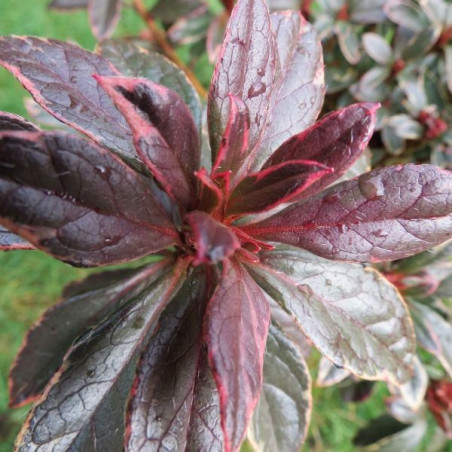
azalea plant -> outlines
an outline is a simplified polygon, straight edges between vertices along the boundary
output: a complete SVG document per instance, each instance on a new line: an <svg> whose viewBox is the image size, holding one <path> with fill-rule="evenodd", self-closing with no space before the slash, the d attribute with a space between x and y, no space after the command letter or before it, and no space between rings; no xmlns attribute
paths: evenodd
<svg viewBox="0 0 452 452"><path fill-rule="evenodd" d="M0 61L50 114L79 133L47 131L11 113L0 113L0 242L3 249L39 249L70 265L92 267L118 264L145 258L137 267L100 272L65 288L62 301L48 310L28 334L10 373L11 406L34 403L17 441L17 450L238 450L246 436L258 450L297 451L305 438L311 410L310 379L302 351L301 331L326 359L362 378L387 381L398 387L409 382L414 374L416 343L412 321L400 293L383 275L366 264L400 259L438 245L452 236L452 174L429 164L379 168L344 181L359 163L373 131L378 103L354 104L317 120L325 93L321 47L312 28L298 12L269 13L265 0L239 0L233 9L211 83L207 104L207 134L203 132L201 101L185 74L162 56L146 52L132 43L105 41L95 54L68 43L31 37L0 37Z"/></svg>

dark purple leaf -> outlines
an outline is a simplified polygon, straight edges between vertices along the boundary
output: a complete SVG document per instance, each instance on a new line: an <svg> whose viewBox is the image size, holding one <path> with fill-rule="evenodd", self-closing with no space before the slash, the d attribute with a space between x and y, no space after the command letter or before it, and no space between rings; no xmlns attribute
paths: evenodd
<svg viewBox="0 0 452 452"><path fill-rule="evenodd" d="M73 9L84 8L88 6L88 1L90 0L52 0L50 4L49 3L49 8L53 9L62 10L68 10Z"/></svg>
<svg viewBox="0 0 452 452"><path fill-rule="evenodd" d="M212 150L212 160L214 163L213 173L216 174L226 171L232 170L231 176L232 180L239 180L242 171L240 171L245 160L249 142L249 135L250 121L248 111L246 106L242 100L235 96L229 94L230 104L230 108L228 122L223 135L218 151Z"/></svg>
<svg viewBox="0 0 452 452"><path fill-rule="evenodd" d="M262 291L242 266L234 261L224 260L223 265L223 275L207 309L206 336L209 352L209 359L220 396L221 420L226 452L237 451L243 439L253 411L258 401L262 386L264 354L270 316L269 305Z"/></svg>
<svg viewBox="0 0 452 452"><path fill-rule="evenodd" d="M262 392L251 423L248 438L256 446L256 450L263 451L298 451L306 435L311 413L311 381L308 369L304 360L299 351L277 327L270 326L267 342L264 363L264 378Z"/></svg>
<svg viewBox="0 0 452 452"><path fill-rule="evenodd" d="M263 131L258 144L253 152L250 162L254 171L261 168L266 159L284 142L292 136L301 132L312 125L317 118L322 106L325 91L324 80L324 70L321 45L313 26L304 19L299 12L291 12L287 11L271 15L271 24L275 37L279 65L273 89L274 94L267 123L263 127ZM295 159L310 159L304 156Z"/></svg>
<svg viewBox="0 0 452 452"><path fill-rule="evenodd" d="M34 246L19 236L16 235L0 225L0 250L15 250L19 249L24 250L34 249Z"/></svg>
<svg viewBox="0 0 452 452"><path fill-rule="evenodd" d="M18 406L28 403L37 398L51 378L61 365L63 358L69 348L80 335L96 325L132 300L145 288L150 286L153 282L171 269L169 260L154 263L136 270L111 271L93 275L81 282L70 286L63 294L65 298L62 302L48 309L28 333L10 371L10 406Z"/></svg>
<svg viewBox="0 0 452 452"><path fill-rule="evenodd" d="M275 215L259 223L241 227L245 232L259 239L278 241L300 247L327 258L363 262L369 261L376 262L400 259L432 247L452 237L452 173L430 165L401 165L372 171L352 180L335 185L316 196L288 207Z"/></svg>
<svg viewBox="0 0 452 452"><path fill-rule="evenodd" d="M198 95L195 89L183 71L172 62L163 56L157 53L149 51L131 42L122 40L106 40L99 44L98 49L103 56L112 62L119 71L125 76L146 78L158 84L163 85L179 94L191 111L199 132L201 131L202 115L202 106Z"/></svg>
<svg viewBox="0 0 452 452"><path fill-rule="evenodd" d="M126 444L128 451L156 450L221 450L222 439L220 426L218 393L207 365L207 357L201 343L201 334L203 318L206 302L206 283L201 271L194 273L186 283L159 320L159 329L146 348L139 365L129 408Z"/></svg>
<svg viewBox="0 0 452 452"><path fill-rule="evenodd" d="M0 63L16 77L42 107L58 119L90 137L100 144L109 148L133 165L140 165L132 141L131 130L106 93L99 89L97 82L92 78L93 73L108 76L120 75L113 65L101 56L85 50L73 44L33 37L0 37Z"/></svg>
<svg viewBox="0 0 452 452"><path fill-rule="evenodd" d="M113 32L119 20L122 4L122 0L89 0L88 7L88 15L92 31L95 37L99 40L109 37Z"/></svg>
<svg viewBox="0 0 452 452"><path fill-rule="evenodd" d="M199 211L192 211L185 218L190 228L190 238L196 247L196 258L193 265L198 265L204 263L217 263L233 255L241 246L240 242L232 230L221 223L213 219L209 214Z"/></svg>
<svg viewBox="0 0 452 452"><path fill-rule="evenodd" d="M387 380L397 383L403 383L411 378L412 366L416 345L413 328L408 311L398 291L376 271L370 268L364 268L360 265L334 262L291 247L282 247L261 254L261 265L250 265L249 269L264 290L288 312L294 317L308 337L321 353L340 367L344 367L362 378L374 380Z"/></svg>
<svg viewBox="0 0 452 452"><path fill-rule="evenodd" d="M13 114L5 112L0 112L0 131L10 130L23 131L32 131L36 132L39 131L39 128L30 122L18 115Z"/></svg>
<svg viewBox="0 0 452 452"><path fill-rule="evenodd" d="M410 299L409 304L414 323L417 339L420 346L429 352L436 356L451 377L452 375L452 348L450 345L452 342L452 323L444 318L437 312L428 306Z"/></svg>
<svg viewBox="0 0 452 452"><path fill-rule="evenodd" d="M96 77L102 87L108 94L125 117L131 127L137 151L141 159L164 189L167 194L187 208L194 203L196 182L195 171L199 168L200 156L200 146L198 133L189 109L177 94L163 86L155 84L145 79L122 77Z"/></svg>
<svg viewBox="0 0 452 452"><path fill-rule="evenodd" d="M254 147L268 118L268 105L272 96L272 89L275 79L275 74L277 62L276 49L272 32L268 10L265 0L248 0L237 3L231 15L226 32L225 38L212 79L208 102L209 128L211 145L214 155L219 149L222 137L227 126L230 109L230 93L243 101L248 109L250 118L249 150Z"/></svg>
<svg viewBox="0 0 452 452"><path fill-rule="evenodd" d="M177 232L169 219L154 199L148 182L111 153L77 136L62 133L0 132L0 222L9 229L25 238L36 247L45 251L64 261L83 266L103 265L135 259L162 249L179 241Z"/></svg>
<svg viewBox="0 0 452 452"><path fill-rule="evenodd" d="M156 327L158 318L165 307L178 291L185 276L186 262L181 262L175 270L162 277L135 299L133 305L121 310L80 339L69 351L59 372L46 388L42 397L32 409L17 441L17 450L35 450L44 449L85 451L100 450L119 452L123 450L124 422L124 409L133 380L136 363L143 348Z"/></svg>
<svg viewBox="0 0 452 452"><path fill-rule="evenodd" d="M167 34L170 41L176 45L188 45L196 43L200 41L206 37L207 31L209 25L215 17L205 3L187 15L181 17L168 29Z"/></svg>
<svg viewBox="0 0 452 452"><path fill-rule="evenodd" d="M294 136L280 146L278 150L265 162L264 169L292 160L314 160L335 170L323 177L302 193L302 198L314 194L330 185L344 175L344 174L362 154L368 143L372 134L375 123L375 114L378 104L355 104L340 110L331 113L308 129L299 134Z"/></svg>
<svg viewBox="0 0 452 452"><path fill-rule="evenodd" d="M301 195L306 190L320 179L327 177L333 171L329 168L316 162L308 160L294 160L270 167L257 173L249 175L243 179L231 194L227 208L227 214L232 215L240 215L248 213L257 213L263 211L269 210L296 197Z"/></svg>

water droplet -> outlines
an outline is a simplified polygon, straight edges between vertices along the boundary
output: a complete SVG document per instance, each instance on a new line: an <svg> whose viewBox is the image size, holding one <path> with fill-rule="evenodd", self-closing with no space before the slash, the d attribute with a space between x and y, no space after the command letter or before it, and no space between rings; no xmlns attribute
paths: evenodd
<svg viewBox="0 0 452 452"><path fill-rule="evenodd" d="M107 237L106 239L105 237L104 243L107 244L111 244L113 243L113 239L109 237Z"/></svg>
<svg viewBox="0 0 452 452"><path fill-rule="evenodd" d="M95 369L91 369L87 371L86 374L89 377L93 377L95 374Z"/></svg>
<svg viewBox="0 0 452 452"><path fill-rule="evenodd" d="M326 279L325 281L326 285L331 286L332 285L332 281L330 279Z"/></svg>
<svg viewBox="0 0 452 452"><path fill-rule="evenodd" d="M374 236L379 237L384 237L388 236L388 232L382 229L378 230L374 232L373 233Z"/></svg>
<svg viewBox="0 0 452 452"><path fill-rule="evenodd" d="M105 174L106 174L107 170L104 166L99 165L94 167L95 171L102 175Z"/></svg>
<svg viewBox="0 0 452 452"><path fill-rule="evenodd" d="M260 82L257 82L253 84L248 91L248 98L252 98L258 96L266 91L266 86L264 83Z"/></svg>
<svg viewBox="0 0 452 452"><path fill-rule="evenodd" d="M45 189L44 192L46 195L52 195L53 192L51 190L47 189Z"/></svg>
<svg viewBox="0 0 452 452"><path fill-rule="evenodd" d="M334 193L330 193L324 197L324 201L329 204L331 204L336 202L339 200L339 196L338 194L333 192Z"/></svg>
<svg viewBox="0 0 452 452"><path fill-rule="evenodd" d="M385 188L382 180L380 176L373 176L371 175L367 178L361 178L359 183L360 189L363 195L368 199L372 199L380 197L385 194Z"/></svg>
<svg viewBox="0 0 452 452"><path fill-rule="evenodd" d="M340 250L336 247L333 247L332 250L332 254L337 254L339 251Z"/></svg>
<svg viewBox="0 0 452 452"><path fill-rule="evenodd" d="M344 233L348 231L349 229L349 227L343 224L341 224L338 226L339 232Z"/></svg>
<svg viewBox="0 0 452 452"><path fill-rule="evenodd" d="M266 70L265 72L265 68L258 68L257 73L258 75L262 77L263 75L264 77Z"/></svg>

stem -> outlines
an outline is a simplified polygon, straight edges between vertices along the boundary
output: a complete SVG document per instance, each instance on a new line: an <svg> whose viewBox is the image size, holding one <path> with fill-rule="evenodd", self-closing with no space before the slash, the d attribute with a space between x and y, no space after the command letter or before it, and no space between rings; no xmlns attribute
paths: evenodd
<svg viewBox="0 0 452 452"><path fill-rule="evenodd" d="M143 0L133 0L133 5L136 11L145 22L151 34L165 55L175 63L180 69L184 71L186 75L193 85L202 99L207 98L207 93L195 75L183 62L176 53L171 45L167 40L165 32L160 29L155 23L153 18L148 11L143 3Z"/></svg>

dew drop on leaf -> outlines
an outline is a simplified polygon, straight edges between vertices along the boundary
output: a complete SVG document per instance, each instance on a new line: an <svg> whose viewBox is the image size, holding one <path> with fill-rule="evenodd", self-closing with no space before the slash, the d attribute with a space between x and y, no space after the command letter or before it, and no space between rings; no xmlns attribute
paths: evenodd
<svg viewBox="0 0 452 452"><path fill-rule="evenodd" d="M373 233L374 236L379 237L384 237L388 236L388 232L382 229L380 229L374 232Z"/></svg>
<svg viewBox="0 0 452 452"><path fill-rule="evenodd" d="M359 184L361 192L367 199L372 199L383 196L385 192L385 188L382 181L381 177L377 176L371 176L366 179L362 179Z"/></svg>

